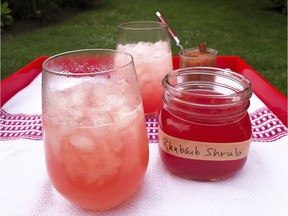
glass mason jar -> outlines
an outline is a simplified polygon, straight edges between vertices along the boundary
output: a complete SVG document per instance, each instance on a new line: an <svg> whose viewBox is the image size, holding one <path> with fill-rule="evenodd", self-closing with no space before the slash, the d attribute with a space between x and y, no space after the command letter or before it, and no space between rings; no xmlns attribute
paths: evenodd
<svg viewBox="0 0 288 216"><path fill-rule="evenodd" d="M169 34L167 25L160 22L148 21L135 21L133 22L123 23L119 25L118 32L117 50L130 53L133 57L140 88L144 109L145 114L158 114L159 109L162 107L162 102L161 97L163 90L161 83L162 80L167 73L173 70L172 61L172 54Z"/></svg>
<svg viewBox="0 0 288 216"><path fill-rule="evenodd" d="M132 56L127 53L123 53L112 50L90 49L92 50L80 50L63 53L49 58L43 63L42 82L42 103L45 153L48 175L52 183L59 193L73 203L83 208L93 210L102 210L115 207L130 197L137 189L141 183L147 168L149 154L148 149L148 142L143 108Z"/></svg>
<svg viewBox="0 0 288 216"><path fill-rule="evenodd" d="M251 85L249 80L240 74L225 69L206 67L190 67L176 70L166 75L162 83L164 87L165 91L162 97L164 104L159 114L159 149L161 157L167 169L177 175L187 178L196 180L215 181L227 178L238 172L245 164L247 157L252 134L250 120L247 110L250 104L249 100L252 94Z"/></svg>

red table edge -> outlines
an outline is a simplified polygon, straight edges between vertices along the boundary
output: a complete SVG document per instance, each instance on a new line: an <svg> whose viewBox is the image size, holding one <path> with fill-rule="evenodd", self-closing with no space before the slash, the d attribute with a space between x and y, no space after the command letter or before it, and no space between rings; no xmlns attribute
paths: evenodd
<svg viewBox="0 0 288 216"><path fill-rule="evenodd" d="M288 127L287 112L287 98L278 90L254 70L244 61L238 56L217 56L217 67L226 67L231 69L247 77L251 82L253 91L262 101L282 122L284 124ZM42 70L42 63L50 56L41 56L28 64L7 78L1 81L1 107L12 97L19 91L29 85L33 80ZM173 68L175 69L179 68L179 56L173 56Z"/></svg>
<svg viewBox="0 0 288 216"><path fill-rule="evenodd" d="M258 97L282 122L284 125L288 126L287 110L288 102L286 97L277 89L270 83L266 80L249 65L242 59L238 56L222 56L217 59L217 66L220 67L224 64L221 62L227 62L228 59L234 58L234 64L235 71L243 75L248 78L251 82L253 92L258 96Z"/></svg>
<svg viewBox="0 0 288 216"><path fill-rule="evenodd" d="M27 86L35 79L42 70L42 63L50 56L41 56L31 62L8 77L2 81L1 82L1 99L0 104L1 102L1 107L11 98L19 91Z"/></svg>

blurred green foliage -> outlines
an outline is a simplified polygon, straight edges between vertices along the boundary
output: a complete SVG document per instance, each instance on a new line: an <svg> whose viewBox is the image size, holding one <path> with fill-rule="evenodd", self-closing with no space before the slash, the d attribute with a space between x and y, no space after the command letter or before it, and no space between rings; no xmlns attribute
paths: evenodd
<svg viewBox="0 0 288 216"><path fill-rule="evenodd" d="M12 10L8 8L8 2L3 2L5 3L1 3L1 31L2 29L2 28L13 23L13 17L11 15Z"/></svg>
<svg viewBox="0 0 288 216"><path fill-rule="evenodd" d="M271 0L276 6L279 10L280 12L287 15L287 0Z"/></svg>

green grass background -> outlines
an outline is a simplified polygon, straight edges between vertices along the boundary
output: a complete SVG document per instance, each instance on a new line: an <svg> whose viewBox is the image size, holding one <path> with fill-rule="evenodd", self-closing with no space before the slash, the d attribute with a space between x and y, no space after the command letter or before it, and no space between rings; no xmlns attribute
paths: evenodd
<svg viewBox="0 0 288 216"><path fill-rule="evenodd" d="M270 0L243 0L239 1L223 0L144 0L102 0L101 5L84 11L56 25L45 27L7 39L1 43L1 79L5 78L39 56L46 55L52 55L71 50L89 48L116 48L117 26L123 22L143 20L157 20L155 12L159 10L179 37L184 48L197 46L199 42L207 41L207 46L218 50L219 55L238 55L285 95L287 95L287 16L276 12L271 9L274 5ZM179 50L172 40L173 55L178 55Z"/></svg>

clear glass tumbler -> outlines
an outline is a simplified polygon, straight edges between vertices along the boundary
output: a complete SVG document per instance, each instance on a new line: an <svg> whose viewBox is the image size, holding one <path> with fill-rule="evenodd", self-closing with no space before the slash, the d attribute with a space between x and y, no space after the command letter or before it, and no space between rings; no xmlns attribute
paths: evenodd
<svg viewBox="0 0 288 216"><path fill-rule="evenodd" d="M143 108L132 56L129 54L111 50L92 49L67 52L52 57L43 62L42 87L42 99L44 138L47 171L51 182L60 194L73 203L83 208L94 210L102 210L114 207L121 203L132 195L140 185L146 172L148 161L148 143Z"/></svg>
<svg viewBox="0 0 288 216"><path fill-rule="evenodd" d="M170 40L167 25L160 22L146 21L134 21L136 22L131 22L120 24L118 30L118 37L117 50L128 52L133 56L140 87L144 108L145 114L157 114L162 104L161 96L164 90L162 89L161 82L165 75L173 69L172 64L172 56Z"/></svg>

